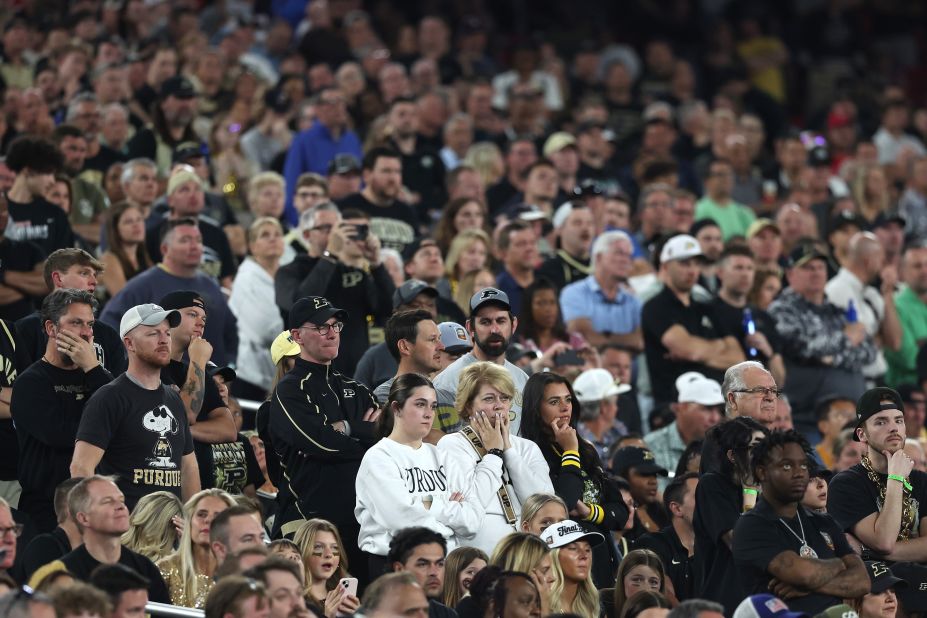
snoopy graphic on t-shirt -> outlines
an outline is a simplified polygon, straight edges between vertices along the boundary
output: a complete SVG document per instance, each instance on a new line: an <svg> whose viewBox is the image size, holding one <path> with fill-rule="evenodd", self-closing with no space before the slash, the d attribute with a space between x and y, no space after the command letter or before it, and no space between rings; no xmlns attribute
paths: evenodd
<svg viewBox="0 0 927 618"><path fill-rule="evenodd" d="M177 466L172 457L172 450L166 435L172 435L178 432L179 426L175 417L168 407L162 404L146 413L143 418L143 428L158 434L153 451L154 457L146 459L146 463L153 467L162 468L176 468Z"/></svg>

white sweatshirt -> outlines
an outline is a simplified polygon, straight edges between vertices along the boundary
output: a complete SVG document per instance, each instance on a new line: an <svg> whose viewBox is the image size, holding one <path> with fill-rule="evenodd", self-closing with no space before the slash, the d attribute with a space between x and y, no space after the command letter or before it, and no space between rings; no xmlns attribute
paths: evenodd
<svg viewBox="0 0 927 618"><path fill-rule="evenodd" d="M479 528L486 506L468 494L467 489L472 485L490 484L495 479L491 487L481 488L479 495L493 495L501 484L502 463L498 457L489 457L478 466L479 482L450 482L448 475L449 466L444 455L433 445L426 443L415 449L385 437L367 451L363 458L356 479L356 497L355 516L360 526L358 545L361 550L380 556L386 556L392 538L397 531L410 526L424 526L441 534L448 540L448 553L458 545L457 536L472 537ZM458 490L466 496L464 502L450 501L450 496Z"/></svg>
<svg viewBox="0 0 927 618"><path fill-rule="evenodd" d="M500 539L512 532L518 531L521 517L521 506L527 497L535 493L554 493L547 464L538 446L533 442L514 435L510 435L511 447L504 451L503 457L506 471L507 491L516 515L516 522L512 524L507 523L497 492L500 486L498 472L493 469L495 483L490 484L487 479L480 478L487 472L482 468L488 461L495 465L499 460L498 456L488 455L478 464L478 455L462 431L442 436L436 449L446 457L450 485L467 487L465 494L469 500L470 493L476 495L476 501L485 505L480 524L474 534L461 534L458 540L464 545L477 547L490 555Z"/></svg>

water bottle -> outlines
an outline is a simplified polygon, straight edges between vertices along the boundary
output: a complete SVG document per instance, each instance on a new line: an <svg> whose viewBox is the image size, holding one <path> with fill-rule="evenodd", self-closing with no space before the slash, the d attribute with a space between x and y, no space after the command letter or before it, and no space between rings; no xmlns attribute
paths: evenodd
<svg viewBox="0 0 927 618"><path fill-rule="evenodd" d="M850 299L845 313L845 317L847 322L851 324L858 322L858 316L854 301Z"/></svg>
<svg viewBox="0 0 927 618"><path fill-rule="evenodd" d="M746 335L753 335L756 331L755 323L750 308L746 307L743 311L743 327ZM754 347L750 347L747 352L749 358L757 358L757 351Z"/></svg>

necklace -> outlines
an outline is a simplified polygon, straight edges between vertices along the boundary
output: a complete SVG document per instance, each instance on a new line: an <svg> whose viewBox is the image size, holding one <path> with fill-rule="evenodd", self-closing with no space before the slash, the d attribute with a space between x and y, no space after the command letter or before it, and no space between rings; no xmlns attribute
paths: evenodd
<svg viewBox="0 0 927 618"><path fill-rule="evenodd" d="M817 553L810 547L806 541L802 521L800 515L800 510L796 512L800 528L801 536L797 535L792 528L780 517L779 520L789 531L795 538L799 540L801 544L799 551L799 555L804 558L818 558Z"/></svg>

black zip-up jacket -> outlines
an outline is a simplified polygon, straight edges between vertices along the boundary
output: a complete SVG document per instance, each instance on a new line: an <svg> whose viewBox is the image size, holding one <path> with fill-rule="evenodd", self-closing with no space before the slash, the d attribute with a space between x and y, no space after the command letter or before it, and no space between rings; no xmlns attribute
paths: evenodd
<svg viewBox="0 0 927 618"><path fill-rule="evenodd" d="M367 387L336 371L329 365L321 365L298 358L295 367L280 382L273 393L268 411L267 426L273 449L280 461L286 490L277 495L280 511L275 524L276 529L293 520L321 517L333 522L357 525L353 514L355 503L355 480L362 459L368 448L377 441L374 424L363 420L364 413L378 405ZM345 420L350 428L345 434L335 430L332 424Z"/></svg>

